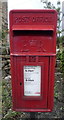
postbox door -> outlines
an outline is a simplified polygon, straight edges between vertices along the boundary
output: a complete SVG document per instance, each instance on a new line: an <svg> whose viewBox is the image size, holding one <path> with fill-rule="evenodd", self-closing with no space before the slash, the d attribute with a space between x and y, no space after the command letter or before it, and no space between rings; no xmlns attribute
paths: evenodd
<svg viewBox="0 0 64 120"><path fill-rule="evenodd" d="M14 69L12 71L14 74L14 78L12 82L13 88L13 108L16 109L14 108L19 109L32 109L37 108L35 109L40 108L47 108L47 101L48 87L48 83L49 67L49 57L37 56L21 56L17 57L12 57L12 64ZM15 83L15 87L14 85Z"/></svg>

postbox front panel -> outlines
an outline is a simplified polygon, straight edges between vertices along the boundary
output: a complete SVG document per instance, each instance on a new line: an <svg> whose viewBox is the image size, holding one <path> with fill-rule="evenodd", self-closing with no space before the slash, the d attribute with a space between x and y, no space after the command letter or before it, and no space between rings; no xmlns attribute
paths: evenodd
<svg viewBox="0 0 64 120"><path fill-rule="evenodd" d="M49 66L49 57L37 56L38 57L34 56L29 56L30 57L24 56L20 56L22 57L14 57L12 58L13 64L12 64L14 68L13 71L14 75L13 84L13 86L15 82L15 88L13 88L14 93L13 94L15 93L16 94L13 99L14 103L14 109L32 109L36 108L34 109L41 108L47 108L47 102L48 86L48 82ZM34 58L35 58L35 62L33 62ZM32 59L30 58L32 57ZM32 61L30 61L31 59Z"/></svg>

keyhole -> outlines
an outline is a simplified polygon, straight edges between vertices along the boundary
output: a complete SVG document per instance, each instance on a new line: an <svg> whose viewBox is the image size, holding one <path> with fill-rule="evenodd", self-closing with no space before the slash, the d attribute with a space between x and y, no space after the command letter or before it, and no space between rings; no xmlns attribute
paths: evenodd
<svg viewBox="0 0 64 120"><path fill-rule="evenodd" d="M20 85L22 85L22 82L20 82Z"/></svg>

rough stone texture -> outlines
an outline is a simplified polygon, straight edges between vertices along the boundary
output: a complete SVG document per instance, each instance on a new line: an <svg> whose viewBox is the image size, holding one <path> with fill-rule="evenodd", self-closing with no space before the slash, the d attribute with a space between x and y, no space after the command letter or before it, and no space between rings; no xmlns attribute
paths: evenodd
<svg viewBox="0 0 64 120"><path fill-rule="evenodd" d="M62 20L62 30L64 30L64 1L62 3L62 15L63 13ZM64 35L64 31L62 33L63 37Z"/></svg>
<svg viewBox="0 0 64 120"><path fill-rule="evenodd" d="M3 29L7 29L8 27L8 6L6 1L2 1L2 25Z"/></svg>

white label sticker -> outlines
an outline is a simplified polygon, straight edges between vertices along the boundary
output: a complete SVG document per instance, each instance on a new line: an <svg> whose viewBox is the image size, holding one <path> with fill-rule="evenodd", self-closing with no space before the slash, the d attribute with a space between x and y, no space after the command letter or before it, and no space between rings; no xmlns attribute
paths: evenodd
<svg viewBox="0 0 64 120"><path fill-rule="evenodd" d="M27 96L40 96L41 92L41 66L24 66L24 95Z"/></svg>

